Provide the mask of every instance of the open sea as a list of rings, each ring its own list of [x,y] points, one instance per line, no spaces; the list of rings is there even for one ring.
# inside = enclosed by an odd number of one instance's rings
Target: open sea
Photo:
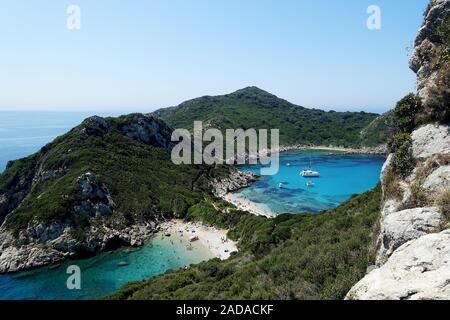
[[[86,118],[94,114],[87,112],[56,112],[46,111],[42,112],[32,111],[22,112],[6,111],[0,111],[0,173],[4,170],[8,161],[24,157],[30,155],[35,152],[58,136],[63,134],[79,124]],[[109,113],[96,113],[100,116],[117,116],[120,114],[111,112]]]

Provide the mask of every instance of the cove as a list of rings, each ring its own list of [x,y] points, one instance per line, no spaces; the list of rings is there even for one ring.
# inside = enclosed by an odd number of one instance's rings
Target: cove
[[[348,199],[354,194],[361,194],[375,187],[379,180],[382,166],[386,159],[385,156],[338,153],[327,151],[296,151],[284,152],[280,154],[280,171],[275,175],[262,177],[248,188],[240,190],[232,195],[235,199],[248,200],[258,206],[262,206],[274,214],[291,213],[315,213],[336,207]],[[318,170],[321,174],[319,178],[304,178],[299,175],[300,171],[311,167],[314,170]],[[260,174],[261,165],[254,166],[241,166],[239,170]],[[313,186],[307,186],[308,181],[312,182]]]
[[[175,234],[170,238],[157,235],[145,246],[138,248],[122,248],[115,251],[102,253],[90,258],[64,262],[60,265],[41,268],[12,274],[0,275],[0,300],[87,300],[100,298],[118,289],[127,282],[147,279],[163,273],[168,270],[175,270],[213,258],[212,254],[198,244],[194,244],[193,249],[189,251],[184,244],[180,244]],[[67,279],[70,275],[66,273],[69,265],[78,265],[81,270],[81,290],[68,290],[66,284]]]

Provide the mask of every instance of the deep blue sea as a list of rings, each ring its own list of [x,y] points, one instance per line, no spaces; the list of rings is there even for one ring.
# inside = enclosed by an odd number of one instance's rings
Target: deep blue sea
[[[0,299],[95,299],[110,293],[129,281],[146,279],[164,272],[169,269],[177,269],[212,257],[203,250],[188,251],[186,246],[158,236],[144,247],[137,249],[122,249],[107,253],[102,253],[92,258],[66,262],[56,267],[48,267],[26,272],[0,276]],[[309,212],[313,213],[339,205],[353,194],[365,192],[375,186],[385,157],[357,155],[342,155],[328,156],[329,151],[313,151],[311,152],[290,152],[281,154],[280,172],[276,175],[263,177],[249,188],[240,191],[238,195],[254,202],[266,205],[274,213],[294,212]],[[47,143],[77,125],[92,113],[60,112],[0,112],[0,172],[5,168],[7,161],[27,156],[38,150]],[[67,290],[66,285],[67,276],[66,269],[71,263],[80,266],[82,273],[82,290]],[[298,174],[302,169],[309,168],[310,163],[313,169],[321,171],[321,178],[305,179]],[[258,173],[259,166],[240,168]],[[305,183],[311,179],[315,186],[307,187]],[[99,116],[118,115],[113,113],[103,114]],[[279,183],[283,183],[283,188],[279,188]]]

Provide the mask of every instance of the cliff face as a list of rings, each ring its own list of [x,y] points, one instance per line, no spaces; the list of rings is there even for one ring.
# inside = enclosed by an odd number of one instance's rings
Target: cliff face
[[[376,268],[366,275],[347,295],[347,299],[450,299],[450,265],[447,260],[450,255],[450,169],[450,127],[448,123],[448,114],[450,107],[448,96],[449,87],[445,82],[449,75],[448,43],[444,38],[450,15],[450,0],[432,0],[425,13],[424,22],[418,34],[410,63],[411,69],[417,73],[417,93],[421,100],[421,108],[414,114],[416,126],[411,133],[402,134],[406,142],[401,146],[393,149],[382,170],[381,179],[383,190],[383,196]],[[400,153],[407,155],[407,161],[403,160],[406,167],[410,167],[404,175],[394,174],[400,147],[405,149]]]
[[[449,44],[450,38],[449,32],[450,14],[450,3],[446,0],[432,0],[429,5],[424,15],[424,22],[417,35],[414,48],[410,60],[410,67],[417,75],[417,90],[420,97],[422,98],[425,108],[435,112],[447,103],[448,108],[448,88],[442,88],[445,92],[441,92],[440,87],[445,84],[449,85],[448,78],[450,70],[448,67]],[[439,94],[446,94],[446,99],[442,96]]]

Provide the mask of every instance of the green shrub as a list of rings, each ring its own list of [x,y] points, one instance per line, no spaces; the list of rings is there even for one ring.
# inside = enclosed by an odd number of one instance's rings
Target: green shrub
[[[389,144],[389,149],[391,153],[393,153],[392,167],[393,173],[398,175],[399,177],[404,178],[408,176],[412,171],[414,167],[415,162],[412,153],[412,141],[411,137],[409,133],[401,133],[396,135],[395,135]]]
[[[422,106],[420,98],[416,94],[410,93],[399,101],[394,109],[394,124],[397,132],[404,133],[411,133],[414,129],[416,125],[416,117]]]
[[[446,50],[448,52],[450,44],[450,17],[446,17],[442,22],[439,28],[438,29],[438,34],[442,43],[447,47]]]

